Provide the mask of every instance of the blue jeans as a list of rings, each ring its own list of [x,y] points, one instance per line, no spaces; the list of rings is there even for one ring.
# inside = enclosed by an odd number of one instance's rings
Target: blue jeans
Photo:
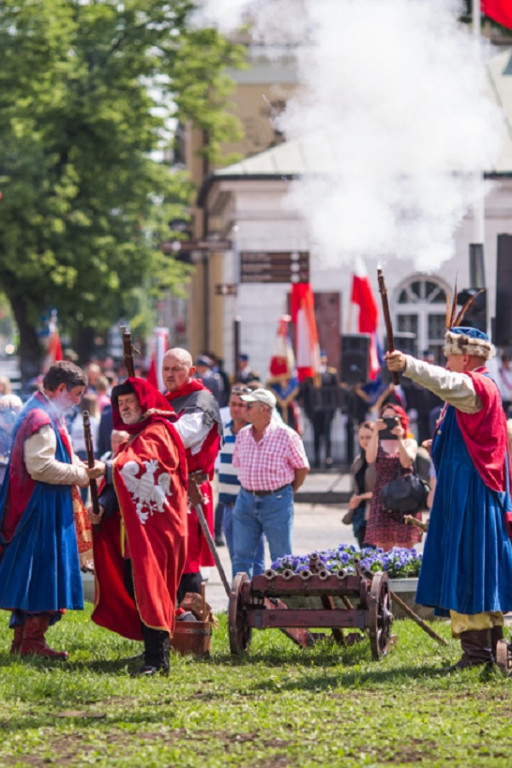
[[[223,530],[226,543],[229,553],[232,565],[233,566],[234,551],[233,538],[233,514],[234,506],[223,504],[219,501],[219,506],[223,507]],[[264,573],[265,567],[264,534],[262,534],[259,541],[256,552],[253,564],[253,575],[259,575]],[[233,579],[236,574],[233,568]]]
[[[283,490],[264,496],[255,496],[241,487],[233,512],[233,544],[234,548],[233,563],[233,573],[246,572],[251,578],[253,574],[253,565],[259,540],[263,532],[266,536],[269,546],[272,561],[292,552],[291,537],[294,511],[292,486],[290,485]]]

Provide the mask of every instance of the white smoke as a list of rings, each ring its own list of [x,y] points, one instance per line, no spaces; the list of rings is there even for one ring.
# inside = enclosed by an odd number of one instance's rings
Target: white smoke
[[[270,44],[278,43],[283,44],[288,40],[303,41],[306,33],[306,26],[308,22],[308,14],[307,7],[312,0],[202,0],[199,19],[204,23],[210,23],[216,25],[223,33],[228,34],[249,23],[252,41]]]
[[[475,199],[474,173],[493,167],[501,147],[502,117],[486,90],[485,69],[470,31],[457,22],[459,3],[454,0],[284,0],[222,0],[211,0],[209,12],[223,10],[217,18],[226,30],[247,19],[247,12],[255,17],[257,36],[285,29],[291,37],[307,32],[306,43],[297,50],[301,86],[278,121],[288,140],[297,141],[309,172],[292,184],[287,204],[304,217],[318,253],[336,264],[358,255],[381,258],[391,254],[414,261],[419,269],[433,270],[454,254],[453,234]],[[301,14],[292,14],[292,7],[302,8]]]
[[[222,33],[230,33],[239,27],[242,23],[244,11],[249,3],[244,0],[203,0],[202,5],[198,12],[198,22],[206,24],[211,24],[217,26]]]

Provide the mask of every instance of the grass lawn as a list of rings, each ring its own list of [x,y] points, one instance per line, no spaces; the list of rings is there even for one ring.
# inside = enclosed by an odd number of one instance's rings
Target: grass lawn
[[[7,627],[7,614],[2,617],[0,726],[0,766],[132,766],[191,768],[223,768],[227,766],[270,768],[341,766],[507,766],[512,765],[512,678],[477,668],[450,674],[444,670],[460,656],[458,643],[451,640],[448,649],[440,646],[411,621],[394,622],[397,643],[386,658],[373,662],[368,641],[345,649],[326,641],[304,651],[276,630],[254,632],[250,652],[241,659],[231,660],[225,615],[213,636],[211,657],[208,661],[172,656],[170,678],[133,679],[123,658],[138,652],[142,645],[125,640],[90,623],[90,603],[84,613],[69,613],[47,634],[50,645],[70,651],[71,660],[65,663],[12,657],[8,653],[12,634]],[[449,625],[438,622],[435,630],[449,639]]]

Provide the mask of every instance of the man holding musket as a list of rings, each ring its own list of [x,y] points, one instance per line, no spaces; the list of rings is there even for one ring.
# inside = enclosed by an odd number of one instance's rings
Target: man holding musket
[[[83,595],[73,505],[80,502],[77,486],[86,487],[90,479],[100,476],[103,467],[98,461],[90,469],[74,454],[64,418],[65,411],[79,404],[87,383],[87,377],[81,369],[69,361],[59,361],[52,365],[43,377],[43,389],[32,396],[17,417],[12,436],[12,450],[0,496],[0,608],[12,610],[11,628],[15,631],[10,653],[25,655],[32,654],[58,660],[68,659],[68,652],[52,650],[44,637],[49,626],[59,620],[66,609],[83,609]]]
[[[169,668],[169,641],[174,630],[176,595],[186,559],[187,517],[187,477],[185,451],[181,440],[173,425],[176,418],[173,410],[163,395],[144,379],[131,377],[112,389],[113,424],[115,429],[127,431],[131,437],[122,446],[114,459],[105,465],[107,482],[99,497],[99,513],[90,512],[91,520],[96,527],[93,534],[96,583],[96,598],[92,619],[98,624],[129,638],[144,641],[144,664],[136,674],[150,676],[160,672],[167,673]]]
[[[512,548],[506,525],[506,512],[511,509],[510,488],[510,464],[507,447],[507,429],[499,391],[485,364],[495,351],[486,334],[475,328],[455,326],[446,331],[444,351],[447,358],[446,368],[430,364],[398,351],[387,352],[386,361],[390,371],[402,371],[404,375],[433,392],[445,401],[432,441],[432,457],[436,472],[436,485],[416,598],[417,603],[434,607],[438,615],[450,615],[453,636],[460,639],[463,653],[455,668],[493,663],[497,642],[503,635],[503,613],[512,610]]]

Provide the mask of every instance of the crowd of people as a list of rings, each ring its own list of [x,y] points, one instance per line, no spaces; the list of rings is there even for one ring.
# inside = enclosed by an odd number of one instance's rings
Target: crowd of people
[[[227,544],[234,574],[259,575],[265,570],[265,545],[272,561],[293,552],[294,497],[311,468],[299,431],[288,423],[273,389],[263,385],[243,354],[233,382],[223,375],[210,355],[193,356],[183,348],[167,350],[162,365],[163,394],[142,376],[118,376],[112,368],[93,362],[84,370],[68,360],[54,363],[42,378],[39,388],[25,404],[7,391],[0,398],[0,436],[5,475],[0,494],[0,608],[11,611],[12,653],[66,659],[68,654],[48,646],[45,632],[69,609],[82,609],[81,569],[95,568],[96,597],[92,621],[144,644],[143,664],[136,673],[147,676],[168,671],[170,642],[186,596],[202,591],[203,570],[216,563],[202,525],[203,516],[218,545]],[[369,418],[367,408],[358,430],[359,449],[350,469],[354,489],[343,522],[351,525],[360,547],[413,547],[422,537],[422,515],[428,508],[430,517],[417,600],[451,617],[453,636],[460,637],[463,653],[458,667],[492,663],[503,624],[503,613],[512,610],[512,549],[507,528],[507,513],[512,517],[509,489],[509,451],[504,401],[486,366],[493,348],[484,333],[470,328],[451,328],[446,335],[446,368],[399,352],[388,353],[385,365],[433,397],[417,397],[435,408],[437,400],[443,404],[431,435],[422,444],[411,434],[409,416],[392,387],[381,393],[376,418]],[[302,387],[303,406],[314,427],[314,465],[323,441],[326,459],[332,459],[330,432],[340,384],[324,356],[321,376]],[[431,493],[409,515],[385,502],[385,492],[395,479],[418,475],[431,485]],[[88,457],[82,415],[87,410],[96,456]],[[201,502],[191,501],[190,487],[197,489]]]

